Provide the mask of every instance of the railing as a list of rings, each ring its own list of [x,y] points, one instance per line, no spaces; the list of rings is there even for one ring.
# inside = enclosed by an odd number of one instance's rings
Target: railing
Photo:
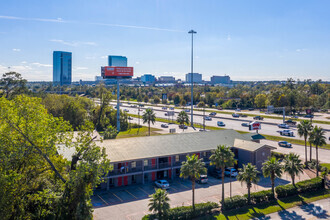
[[[182,165],[182,161],[176,161],[178,162],[174,162],[173,165],[174,166],[181,166]]]
[[[119,169],[114,169],[110,172],[109,173],[110,176],[117,175],[132,173],[142,171],[142,167],[137,167],[133,168],[129,167],[127,168],[124,167]]]
[[[156,163],[155,165],[152,165],[144,166],[144,170],[147,171],[148,170],[152,170],[157,169]]]
[[[159,169],[170,167],[171,167],[171,164],[167,162],[163,162],[165,163],[159,163]]]

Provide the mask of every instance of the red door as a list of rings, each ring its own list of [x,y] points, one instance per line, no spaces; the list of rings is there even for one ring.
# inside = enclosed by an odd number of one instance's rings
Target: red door
[[[168,172],[169,179],[170,177],[171,179],[171,173],[172,175],[171,170],[172,172],[171,168]]]
[[[152,181],[155,181],[156,177],[156,172],[152,172]]]
[[[128,176],[124,176],[124,185],[128,185]]]
[[[121,186],[122,184],[122,177],[118,177],[118,186]]]
[[[195,154],[199,157],[197,158],[200,158],[200,153]]]
[[[168,157],[168,164],[171,165],[171,157]]]
[[[152,167],[155,167],[156,165],[156,159],[152,159],[151,163],[152,161]]]

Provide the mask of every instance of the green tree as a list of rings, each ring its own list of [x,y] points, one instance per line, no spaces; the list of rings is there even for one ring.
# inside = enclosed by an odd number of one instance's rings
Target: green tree
[[[201,158],[200,160],[198,157],[198,155],[194,154],[191,156],[187,155],[186,160],[187,161],[183,161],[182,164],[180,172],[180,177],[187,178],[188,178],[191,180],[192,184],[192,203],[193,209],[195,212],[195,183],[200,177],[200,175],[203,175],[207,173],[207,169],[205,167],[204,161],[203,163]]]
[[[117,135],[117,131],[116,128],[110,125],[109,125],[104,132],[104,139],[115,139]]]
[[[145,103],[149,102],[149,98],[146,94],[143,99]]]
[[[301,138],[302,136],[304,137],[305,145],[305,164],[307,164],[307,140],[309,133],[310,132],[312,128],[312,124],[307,120],[304,120],[300,122],[297,127],[298,134]]]
[[[148,123],[148,127],[149,135],[150,137],[150,123],[154,124],[156,120],[156,118],[155,114],[153,110],[149,108],[148,107],[143,115],[142,114],[143,123]]]
[[[318,177],[319,175],[319,168],[318,151],[318,147],[322,147],[322,146],[326,145],[326,141],[325,132],[321,127],[315,126],[311,133],[311,135],[312,145],[313,143],[316,149],[316,171]]]
[[[270,177],[271,180],[273,197],[275,198],[275,180],[276,178],[280,178],[282,175],[282,166],[279,161],[279,160],[274,157],[270,157],[267,161],[264,162],[262,167],[263,175],[266,177]]]
[[[266,105],[267,96],[264,94],[258,94],[255,98],[255,103],[258,108],[264,108]]]
[[[243,164],[243,169],[241,168],[239,168],[239,172],[236,179],[242,183],[246,183],[248,190],[248,203],[250,204],[251,201],[250,196],[250,190],[252,186],[252,184],[257,184],[259,180],[258,175],[259,172],[257,170],[255,166],[250,163],[246,164],[248,165]]]
[[[148,206],[149,206],[149,211],[157,213],[158,217],[159,220],[166,219],[167,214],[170,208],[169,202],[170,200],[168,197],[168,193],[165,191],[167,190],[157,189],[154,194],[153,194],[149,196],[150,198]]]
[[[17,95],[27,92],[26,82],[28,82],[26,80],[22,78],[20,73],[14,72],[3,73],[1,80],[0,78],[0,90],[1,88],[4,92],[6,98],[7,97],[9,99]]]
[[[222,207],[224,207],[224,173],[225,167],[229,167],[233,166],[236,162],[236,161],[234,158],[235,154],[231,151],[230,147],[228,147],[224,145],[218,145],[216,150],[213,151],[211,157],[210,155],[211,165],[215,165],[218,170],[220,167],[222,174],[222,199],[221,204],[222,202]]]
[[[154,97],[154,102],[155,104],[159,104],[160,102],[160,98],[157,96]]]
[[[182,111],[178,114],[177,121],[179,123],[183,130],[184,132],[184,126],[185,124],[189,125],[189,118],[186,112],[184,111]]]
[[[290,175],[292,180],[292,183],[295,187],[295,177],[299,175],[299,174],[303,172],[303,164],[301,160],[299,159],[299,155],[293,153],[289,153],[291,154],[285,155],[284,161],[283,159],[284,163],[284,164],[283,168],[285,172],[286,172]]]
[[[180,101],[180,96],[179,95],[175,95],[174,98],[174,104],[177,104],[175,105],[179,104],[181,100]]]

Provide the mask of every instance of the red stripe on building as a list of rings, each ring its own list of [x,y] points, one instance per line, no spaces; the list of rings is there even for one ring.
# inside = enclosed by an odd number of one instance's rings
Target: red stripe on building
[[[171,174],[172,174],[171,170],[172,172],[171,168],[168,172],[168,173],[169,178],[171,178]]]
[[[155,167],[156,165],[156,159],[152,159],[151,161],[152,167]]]
[[[168,162],[170,166],[171,164],[171,157],[168,157]]]
[[[152,172],[152,180],[153,182],[156,178],[156,172]]]
[[[200,153],[195,154],[199,157],[197,158],[200,158]]]
[[[122,177],[118,177],[118,186],[121,186],[122,184]]]
[[[124,176],[124,185],[128,185],[128,176]]]

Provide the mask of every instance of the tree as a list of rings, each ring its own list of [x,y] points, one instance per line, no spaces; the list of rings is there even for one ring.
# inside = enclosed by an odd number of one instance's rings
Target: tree
[[[153,110],[149,108],[148,107],[143,115],[142,114],[143,123],[148,123],[148,127],[149,135],[150,137],[150,123],[154,124],[156,120],[156,118],[155,114]]]
[[[176,104],[176,105],[180,103],[181,99],[180,101],[180,96],[179,95],[175,95],[174,100],[174,104]]]
[[[250,205],[250,190],[252,186],[252,184],[256,184],[259,180],[258,176],[257,176],[259,172],[257,170],[255,166],[250,163],[246,164],[248,165],[243,164],[243,169],[241,168],[239,168],[239,172],[236,179],[242,183],[246,183],[248,190],[248,202]]]
[[[204,161],[203,163],[201,158],[200,160],[196,154],[194,154],[191,156],[187,155],[186,160],[187,161],[183,161],[182,164],[180,172],[180,177],[187,178],[188,178],[191,180],[192,184],[192,201],[193,209],[195,212],[195,183],[200,177],[200,175],[203,175],[207,173],[207,169],[205,167]]]
[[[103,118],[104,116],[103,114],[105,109],[109,104],[111,99],[112,99],[112,96],[110,92],[105,87],[103,83],[99,86],[98,90],[100,102],[100,109],[96,124],[95,126],[97,130],[101,130],[100,128],[102,116]]]
[[[273,196],[275,199],[275,178],[280,178],[282,175],[282,166],[279,161],[279,160],[274,157],[270,157],[266,162],[264,162],[262,167],[263,175],[266,177],[270,177],[272,185],[272,190]]]
[[[292,181],[292,183],[295,187],[295,177],[299,175],[299,174],[303,172],[303,166],[302,162],[299,158],[299,155],[293,153],[289,153],[291,154],[285,155],[284,162],[284,168],[283,166],[284,171],[288,173],[291,177]]]
[[[104,139],[115,139],[117,135],[117,131],[116,128],[110,125],[109,125],[104,132]]]
[[[157,96],[154,97],[154,102],[155,104],[159,104],[160,102],[160,98]]]
[[[184,126],[185,124],[189,125],[189,118],[186,112],[184,111],[182,111],[178,114],[177,121],[179,123],[183,130],[184,132]]]
[[[1,79],[0,80],[0,89],[4,90],[5,97],[9,99],[16,95],[21,94],[27,91],[26,84],[27,81],[21,77],[21,74],[16,72],[9,72],[3,74]]]
[[[326,145],[326,141],[325,132],[321,127],[315,126],[311,133],[311,140],[314,145],[316,149],[316,172],[318,177],[319,175],[319,168],[318,151],[318,147],[323,147],[321,146]]]
[[[308,120],[304,120],[300,122],[300,125],[299,123],[297,127],[298,133],[298,134],[300,137],[304,136],[305,146],[305,164],[307,164],[307,138],[309,134],[312,129],[312,125]]]
[[[170,200],[168,197],[168,193],[165,191],[167,190],[157,189],[154,194],[148,196],[150,197],[150,198],[148,206],[149,206],[149,211],[158,213],[157,214],[159,220],[164,219],[166,219],[167,214],[170,208],[169,202]]]
[[[143,99],[146,104],[149,100],[149,98],[146,94]]]
[[[255,103],[258,108],[264,108],[266,105],[267,96],[264,94],[258,94],[255,98]]]
[[[210,155],[211,165],[215,165],[218,170],[220,167],[222,174],[222,199],[221,204],[222,202],[222,207],[224,207],[224,173],[225,167],[229,167],[233,166],[236,162],[236,161],[234,158],[235,154],[231,151],[230,147],[228,147],[224,145],[218,145],[216,150],[213,151],[211,157]]]
[[[74,139],[70,124],[61,118],[57,118],[50,115],[41,103],[41,99],[24,96],[17,96],[13,99],[8,101],[5,97],[0,98],[0,156],[1,160],[0,167],[0,216],[5,219],[92,219],[92,207],[90,197],[95,187],[100,184],[105,174],[109,172],[110,166],[109,161],[106,157],[105,149],[98,147],[92,140],[93,125],[89,123],[82,127]],[[71,162],[61,155],[69,149],[73,156]]]

